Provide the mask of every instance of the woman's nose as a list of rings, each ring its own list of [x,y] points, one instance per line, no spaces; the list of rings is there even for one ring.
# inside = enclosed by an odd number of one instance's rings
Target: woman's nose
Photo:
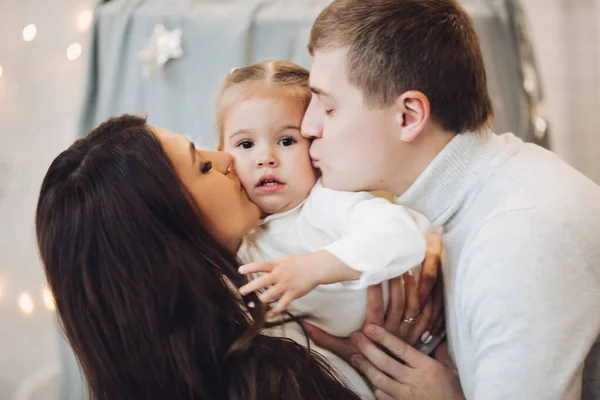
[[[207,151],[200,155],[205,159],[211,161],[215,169],[224,174],[234,171],[234,159],[232,155],[226,152],[222,151]]]

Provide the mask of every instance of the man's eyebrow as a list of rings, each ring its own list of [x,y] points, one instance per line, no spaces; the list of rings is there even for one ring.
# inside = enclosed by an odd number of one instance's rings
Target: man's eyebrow
[[[330,97],[328,98],[333,98],[333,95],[317,87],[311,86],[310,87],[311,92],[319,96]]]

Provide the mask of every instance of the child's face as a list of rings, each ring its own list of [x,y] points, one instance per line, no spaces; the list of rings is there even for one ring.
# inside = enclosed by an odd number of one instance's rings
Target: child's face
[[[233,107],[225,116],[223,138],[223,150],[231,153],[236,159],[236,171],[250,199],[259,206],[263,213],[270,214],[287,211],[301,203],[309,194],[317,179],[315,171],[312,166],[309,154],[310,141],[301,136],[300,127],[304,113],[304,108],[302,100],[282,93],[280,96],[272,96],[249,99]]]

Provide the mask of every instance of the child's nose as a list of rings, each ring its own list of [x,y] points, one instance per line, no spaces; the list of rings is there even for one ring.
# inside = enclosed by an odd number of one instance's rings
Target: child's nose
[[[278,162],[277,158],[275,157],[271,154],[261,157],[257,160],[257,166],[260,167],[277,167],[279,163]]]

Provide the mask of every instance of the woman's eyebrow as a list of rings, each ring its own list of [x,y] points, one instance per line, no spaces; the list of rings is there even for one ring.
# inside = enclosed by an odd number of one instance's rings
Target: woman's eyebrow
[[[196,149],[194,143],[190,141],[189,149],[191,154],[192,160],[192,166],[195,165],[196,161]]]

